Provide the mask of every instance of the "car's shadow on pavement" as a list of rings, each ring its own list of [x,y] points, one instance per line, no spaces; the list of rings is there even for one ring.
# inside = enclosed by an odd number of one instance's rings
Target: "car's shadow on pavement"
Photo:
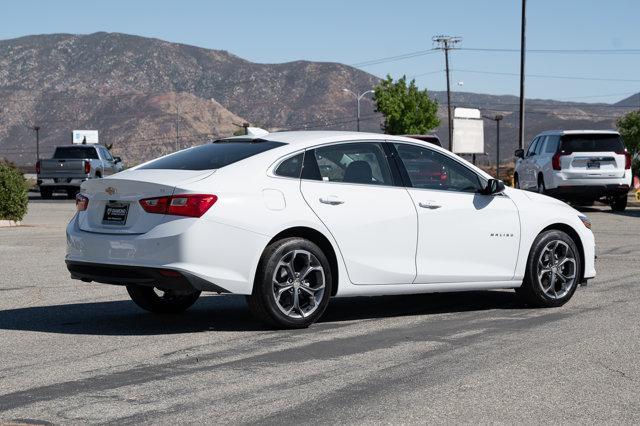
[[[95,302],[21,308],[0,311],[0,329],[69,334],[104,335],[156,335],[189,333],[213,331],[263,331],[271,328],[252,318],[243,296],[207,296],[200,299],[191,309],[180,315],[156,315],[145,312],[129,301]],[[477,292],[441,293],[414,295],[344,298],[332,299],[320,322],[325,326],[346,321],[394,317],[502,309],[519,309],[523,307],[512,291],[478,291]]]

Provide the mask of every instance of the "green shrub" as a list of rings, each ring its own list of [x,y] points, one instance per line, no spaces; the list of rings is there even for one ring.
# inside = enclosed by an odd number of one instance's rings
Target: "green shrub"
[[[22,173],[16,168],[10,164],[5,162],[0,162],[0,220],[6,220],[21,221],[27,211],[28,201],[28,195],[26,187],[26,182]]]

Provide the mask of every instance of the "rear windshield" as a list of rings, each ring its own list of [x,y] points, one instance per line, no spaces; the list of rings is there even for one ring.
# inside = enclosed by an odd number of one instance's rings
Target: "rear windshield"
[[[139,168],[140,169],[167,169],[190,170],[203,170],[218,169],[228,165],[277,147],[285,145],[284,143],[270,141],[248,142],[231,142],[221,141],[184,150],[168,156],[153,161]]]
[[[56,159],[98,159],[98,155],[96,149],[93,147],[81,147],[72,146],[68,147],[57,147],[52,158]]]
[[[623,144],[619,135],[603,134],[583,134],[579,135],[563,135],[561,139],[561,150],[568,152],[620,152],[624,150]]]

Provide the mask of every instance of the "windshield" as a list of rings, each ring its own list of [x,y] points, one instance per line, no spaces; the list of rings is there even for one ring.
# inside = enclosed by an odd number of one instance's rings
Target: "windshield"
[[[93,147],[81,147],[71,146],[69,147],[57,147],[53,156],[53,159],[98,159],[98,155],[96,149]]]
[[[270,141],[248,142],[234,142],[221,141],[195,147],[177,152],[168,156],[155,160],[143,166],[138,169],[167,169],[190,170],[205,170],[218,169],[228,165],[277,147],[285,145],[284,143]]]
[[[611,134],[581,134],[579,135],[564,135],[561,139],[561,150],[567,152],[621,152],[625,150],[621,139],[619,135]]]

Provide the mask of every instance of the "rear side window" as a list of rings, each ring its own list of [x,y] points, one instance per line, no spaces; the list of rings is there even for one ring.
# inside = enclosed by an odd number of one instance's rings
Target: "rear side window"
[[[139,168],[140,169],[163,169],[186,170],[205,170],[218,169],[231,164],[277,147],[285,145],[284,143],[271,141],[260,141],[258,142],[216,142],[187,149],[153,161]]]
[[[278,176],[296,178],[300,178],[301,173],[304,154],[301,153],[283,161],[277,168],[274,173]]]
[[[355,143],[345,143],[327,146],[309,151],[308,155],[315,159],[317,169],[311,170],[316,167],[305,165],[304,178],[310,178],[314,175],[321,180],[329,182],[335,182],[378,185],[393,185],[390,169],[383,149],[380,143],[357,142]]]
[[[95,147],[90,147],[70,146],[68,147],[57,147],[52,158],[56,159],[98,159],[98,155]]]
[[[625,150],[621,139],[619,135],[605,134],[581,134],[579,135],[563,135],[561,139],[561,150],[568,152],[621,152]]]
[[[547,136],[547,141],[544,152],[547,153],[554,153],[557,151],[559,142],[559,136]]]

